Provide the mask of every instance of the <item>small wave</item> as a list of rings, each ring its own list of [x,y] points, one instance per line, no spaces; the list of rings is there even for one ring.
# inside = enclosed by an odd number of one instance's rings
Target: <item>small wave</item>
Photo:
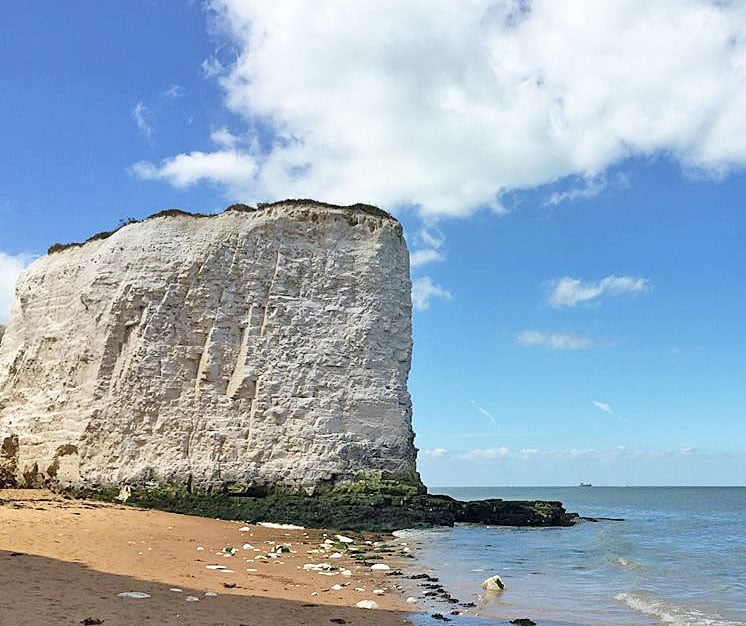
[[[727,619],[716,613],[707,614],[698,609],[665,601],[651,592],[639,591],[621,593],[615,596],[615,599],[622,602],[632,609],[644,614],[654,617],[664,624],[670,624],[674,626],[746,626],[746,622],[735,621]]]
[[[613,556],[608,558],[610,562],[623,568],[630,569],[644,569],[644,566],[637,562],[627,558],[619,556]]]

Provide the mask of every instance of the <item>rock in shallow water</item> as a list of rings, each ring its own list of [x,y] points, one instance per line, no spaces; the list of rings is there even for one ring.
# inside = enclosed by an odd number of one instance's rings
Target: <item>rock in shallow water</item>
[[[483,581],[482,586],[484,590],[497,592],[502,591],[506,588],[500,576],[499,575],[495,575]]]

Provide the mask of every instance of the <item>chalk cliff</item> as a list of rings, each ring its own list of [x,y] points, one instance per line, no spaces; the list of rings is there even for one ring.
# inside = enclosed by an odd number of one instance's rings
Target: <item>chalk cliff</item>
[[[279,486],[295,493],[350,479],[360,472],[388,472],[415,477],[415,455],[407,380],[411,356],[411,313],[408,253],[399,222],[382,211],[362,205],[340,207],[309,201],[286,201],[250,209],[239,204],[216,216],[197,216],[171,211],[73,246],[56,246],[24,272],[17,283],[14,306],[0,348],[0,483],[32,486],[46,484],[105,486],[159,482],[204,489]]]

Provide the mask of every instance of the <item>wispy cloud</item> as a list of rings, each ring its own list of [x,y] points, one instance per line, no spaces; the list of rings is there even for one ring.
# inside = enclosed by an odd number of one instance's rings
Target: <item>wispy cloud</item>
[[[410,265],[413,267],[418,267],[435,261],[439,261],[443,259],[443,255],[437,249],[426,248],[413,251],[410,256]]]
[[[470,450],[458,456],[459,458],[467,461],[480,460],[491,460],[508,457],[511,453],[510,448],[503,446],[495,448],[483,448]]]
[[[491,422],[496,428],[497,423],[494,417],[488,410],[481,406],[475,401],[473,399],[469,399],[470,403],[484,416],[491,421]]]
[[[172,84],[162,93],[163,97],[173,100],[178,99],[182,97],[184,93],[184,88],[177,84]]]
[[[13,300],[16,281],[18,277],[25,267],[32,261],[34,257],[26,254],[12,255],[0,251],[0,323],[4,323],[8,318]]]
[[[562,203],[579,199],[589,198],[597,196],[606,186],[606,181],[604,177],[594,177],[585,179],[584,184],[578,187],[571,188],[565,191],[552,193],[549,198],[544,204],[544,206],[557,205]]]
[[[425,456],[433,458],[440,458],[444,456],[448,451],[446,449],[438,447],[431,450],[424,450],[423,453]]]
[[[452,294],[440,286],[434,283],[429,276],[426,276],[415,279],[412,283],[412,300],[415,310],[422,311],[429,308],[432,299],[437,298],[449,300],[453,298]]]
[[[591,402],[596,408],[613,416],[617,416],[613,410],[610,405],[604,402],[596,401],[595,400]]]
[[[422,246],[412,252],[410,256],[410,265],[413,267],[418,267],[432,262],[444,260],[445,256],[442,250],[445,240],[442,232],[434,226],[430,225],[422,228],[415,239],[416,244]]]
[[[573,448],[557,449],[523,448],[513,449],[506,446],[501,447],[477,448],[462,452],[449,452],[448,457],[464,461],[482,462],[500,459],[526,460],[540,457],[548,460],[595,459],[628,458],[632,459],[649,458],[666,458],[688,456],[702,453],[702,451],[692,447],[669,449],[630,448],[625,446],[601,449],[593,448]]]
[[[132,117],[136,124],[138,132],[149,142],[151,142],[153,133],[152,118],[152,114],[149,108],[140,100],[133,108],[131,112]]]
[[[570,333],[547,332],[535,330],[524,330],[517,337],[517,341],[520,345],[528,347],[541,347],[556,350],[581,350],[590,348],[595,345],[592,339]]]
[[[592,403],[597,409],[612,416],[621,422],[629,424],[628,420],[617,414],[609,404],[601,401],[593,400]]]
[[[636,294],[650,290],[650,280],[640,277],[610,275],[598,281],[587,281],[567,276],[550,282],[546,300],[549,305],[554,308],[564,308],[573,307],[580,303],[591,301],[606,295],[616,296],[626,294]]]
[[[202,73],[204,77],[209,79],[222,74],[225,70],[224,66],[218,58],[214,56],[202,60],[201,67]]]

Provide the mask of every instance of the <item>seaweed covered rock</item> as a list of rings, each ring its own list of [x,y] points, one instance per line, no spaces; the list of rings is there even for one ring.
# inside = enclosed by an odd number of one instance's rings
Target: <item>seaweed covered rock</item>
[[[266,521],[340,530],[373,531],[391,531],[404,528],[424,528],[436,526],[452,526],[456,523],[466,523],[520,526],[565,526],[573,524],[575,516],[567,513],[561,503],[537,501],[529,502],[490,500],[483,507],[481,502],[461,502],[448,496],[427,494],[422,487],[394,479],[368,479],[339,485],[331,489],[312,495],[274,492],[263,496],[225,493],[191,493],[178,489],[155,487],[134,489],[129,493],[128,504],[173,512],[254,522]],[[71,490],[69,495],[115,500],[118,493],[114,490]]]

